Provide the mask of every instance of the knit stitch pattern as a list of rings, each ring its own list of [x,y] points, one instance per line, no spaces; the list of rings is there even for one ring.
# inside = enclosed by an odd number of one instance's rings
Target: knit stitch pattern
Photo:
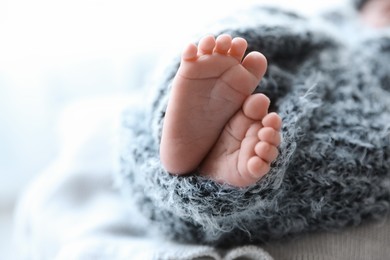
[[[166,238],[182,242],[200,243],[219,246],[244,245],[288,237],[302,233],[321,230],[338,230],[347,226],[358,225],[367,219],[381,218],[388,214],[390,207],[390,72],[388,64],[390,60],[390,40],[388,31],[362,37],[352,44],[344,33],[337,33],[337,27],[325,19],[306,18],[297,14],[272,8],[259,7],[238,13],[220,24],[214,34],[227,33],[245,38],[248,43],[248,51],[260,51],[267,57],[269,65],[267,72],[255,92],[267,94],[271,101],[271,110],[279,113],[283,121],[282,133],[283,139],[279,149],[280,154],[268,174],[254,185],[244,188],[237,188],[217,183],[194,172],[186,176],[172,176],[164,169],[159,160],[159,145],[166,106],[169,98],[171,83],[179,64],[177,59],[167,67],[163,76],[154,88],[154,100],[149,108],[142,111],[124,111],[121,146],[121,169],[122,188],[127,198],[136,205],[151,222],[151,226]]]

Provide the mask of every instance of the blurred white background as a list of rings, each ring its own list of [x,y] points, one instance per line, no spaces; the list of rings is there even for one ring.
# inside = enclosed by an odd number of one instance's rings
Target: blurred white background
[[[307,1],[301,0],[292,1],[252,0],[241,1],[229,0],[205,0],[191,1],[169,0],[162,1],[156,0],[131,1],[124,0],[0,0],[0,259],[12,259],[12,249],[10,243],[12,216],[15,201],[31,179],[40,172],[58,155],[59,151],[56,128],[58,119],[64,107],[81,100],[104,96],[131,95],[132,91],[141,88],[161,55],[169,49],[176,49],[178,53],[185,42],[201,27],[227,12],[231,11],[243,4],[269,2],[301,9],[310,14],[340,0]]]

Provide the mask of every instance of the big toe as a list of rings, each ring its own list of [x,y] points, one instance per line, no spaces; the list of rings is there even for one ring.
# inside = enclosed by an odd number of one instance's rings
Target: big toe
[[[242,64],[252,75],[256,77],[257,81],[261,79],[265,73],[267,68],[267,61],[264,55],[258,52],[253,52],[249,53],[244,59],[242,63]]]
[[[269,109],[270,101],[268,97],[263,94],[253,94],[246,99],[243,105],[243,111],[245,116],[253,120],[258,121],[262,120],[267,114]]]

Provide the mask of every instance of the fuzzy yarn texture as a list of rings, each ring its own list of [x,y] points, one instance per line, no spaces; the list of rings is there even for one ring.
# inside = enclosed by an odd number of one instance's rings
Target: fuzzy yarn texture
[[[171,83],[179,64],[179,56],[167,67],[157,84],[152,86],[154,98],[151,106],[142,111],[128,110],[124,112],[121,137],[120,170],[121,187],[127,199],[136,205],[158,233],[166,238],[178,241],[223,246],[258,244],[307,232],[325,230],[339,230],[347,226],[358,225],[366,220],[383,218],[389,213],[390,205],[390,66],[390,34],[388,29],[374,32],[363,28],[356,16],[356,10],[351,8],[342,12],[330,12],[319,17],[304,17],[295,13],[274,8],[254,7],[237,13],[218,24],[207,33],[227,33],[245,38],[248,43],[248,51],[260,51],[268,58],[269,67],[255,92],[265,93],[271,99],[271,110],[279,113],[283,121],[282,133],[283,138],[278,159],[273,163],[271,171],[257,183],[247,188],[237,188],[220,184],[194,173],[187,176],[174,176],[165,171],[159,160],[159,146],[164,115],[170,93]]]
[[[369,0],[353,0],[353,2],[355,5],[357,9],[361,9]]]

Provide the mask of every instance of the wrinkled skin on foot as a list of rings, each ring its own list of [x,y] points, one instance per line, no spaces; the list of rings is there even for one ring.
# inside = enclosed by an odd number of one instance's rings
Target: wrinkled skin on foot
[[[270,164],[277,156],[277,147],[280,143],[280,135],[279,131],[281,123],[280,117],[274,113],[268,115],[269,99],[261,94],[251,95],[264,74],[267,66],[266,58],[260,52],[252,52],[244,57],[247,46],[246,40],[239,38],[232,39],[230,35],[225,34],[218,37],[208,36],[201,39],[198,46],[191,44],[183,51],[181,64],[174,79],[170,98],[165,116],[160,151],[161,162],[168,172],[175,174],[186,174],[197,168],[205,175],[219,182],[225,183],[236,186],[246,186],[256,182],[269,171]]]

